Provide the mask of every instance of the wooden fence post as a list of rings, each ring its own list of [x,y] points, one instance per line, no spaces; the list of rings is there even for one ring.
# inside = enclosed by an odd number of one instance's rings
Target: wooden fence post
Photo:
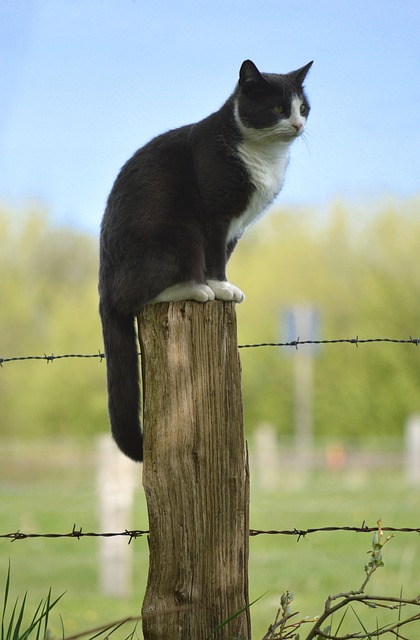
[[[143,481],[149,513],[149,544],[150,558],[148,582],[142,609],[144,639],[149,640],[227,640],[233,638],[250,639],[250,621],[248,603],[248,510],[249,500],[247,460],[244,449],[243,416],[240,365],[237,347],[235,303],[215,301],[210,303],[175,302],[146,307],[139,317],[139,330],[142,358],[144,449]],[[236,614],[229,622],[216,631],[217,627]]]

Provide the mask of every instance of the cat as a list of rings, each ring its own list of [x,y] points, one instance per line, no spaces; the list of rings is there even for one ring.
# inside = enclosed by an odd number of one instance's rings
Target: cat
[[[289,158],[289,146],[303,133],[310,107],[302,85],[313,62],[287,74],[261,73],[251,60],[242,63],[236,89],[219,110],[195,124],[184,126],[157,136],[136,152],[122,168],[111,190],[101,225],[99,283],[100,309],[106,357],[109,417],[114,438],[122,452],[135,461],[142,461],[142,435],[140,423],[140,394],[135,317],[144,306],[151,303],[180,300],[210,301],[216,299],[241,303],[244,293],[226,279],[226,264],[244,230],[259,218],[281,189]]]

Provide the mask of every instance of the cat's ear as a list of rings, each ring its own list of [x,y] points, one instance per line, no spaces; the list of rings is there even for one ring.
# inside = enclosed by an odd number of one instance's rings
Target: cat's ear
[[[251,88],[261,84],[265,82],[264,78],[259,71],[254,63],[250,60],[245,60],[242,64],[240,69],[239,78],[239,85],[243,88]]]
[[[301,68],[295,71],[293,71],[288,74],[298,85],[302,86],[307,74],[313,63],[313,61],[312,61],[308,63],[308,64]]]

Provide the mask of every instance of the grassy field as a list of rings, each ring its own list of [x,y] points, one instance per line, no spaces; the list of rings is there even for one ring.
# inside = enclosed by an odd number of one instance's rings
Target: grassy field
[[[12,542],[0,538],[0,601],[10,558],[12,574],[12,596],[22,595],[28,589],[28,604],[35,607],[51,586],[54,596],[65,593],[52,620],[52,632],[61,636],[60,613],[67,636],[121,617],[139,614],[147,576],[148,552],[146,537],[132,541],[133,573],[133,592],[130,598],[118,600],[102,596],[98,587],[99,540],[91,538],[78,539],[30,539]],[[337,525],[360,526],[363,521],[372,527],[380,516],[384,526],[420,527],[420,489],[409,488],[397,472],[353,470],[337,473],[317,472],[305,484],[288,472],[277,491],[262,491],[251,475],[251,506],[250,527],[258,529],[287,529]],[[74,524],[86,531],[98,531],[98,520],[93,451],[69,440],[45,447],[41,442],[31,446],[6,443],[0,444],[0,534],[19,530],[26,532],[68,532]],[[251,609],[254,640],[261,638],[274,618],[280,596],[286,589],[295,592],[295,607],[304,617],[321,613],[326,595],[359,588],[364,578],[364,568],[371,541],[371,534],[337,533],[314,533],[297,542],[295,537],[261,535],[250,540],[250,601],[264,595]],[[385,566],[374,575],[369,593],[398,595],[402,586],[406,596],[415,597],[420,591],[420,538],[414,533],[400,533],[387,545],[384,555]],[[139,475],[135,511],[128,528],[147,529],[146,509]],[[127,633],[122,632],[112,637],[123,638]]]

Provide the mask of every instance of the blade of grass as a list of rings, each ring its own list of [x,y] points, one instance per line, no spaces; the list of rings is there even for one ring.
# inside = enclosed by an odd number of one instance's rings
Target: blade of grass
[[[19,640],[19,636],[21,625],[22,623],[25,610],[27,597],[27,593],[25,593],[21,604],[16,623],[13,630],[13,637],[12,635],[13,640]],[[17,600],[16,603],[17,605]]]
[[[353,606],[351,606],[351,608],[354,614],[362,628],[365,634],[367,635],[368,639],[368,640],[372,640],[372,638],[370,634],[364,625],[361,619],[357,613]]]
[[[51,588],[45,602],[42,600],[39,604],[34,615],[33,616],[28,628],[23,635],[16,640],[27,640],[28,637],[33,630],[41,627],[43,622],[45,623],[45,629],[44,638],[48,637],[48,631],[47,627],[48,625],[49,615],[51,611],[56,605],[62,597],[63,597],[64,593],[59,596],[51,603]]]
[[[38,605],[32,617],[32,619],[30,623],[29,622],[29,627],[25,630],[21,636],[18,636],[17,640],[23,640],[27,638],[35,626],[32,626],[34,621],[38,615],[38,612],[43,609],[43,602],[41,599],[41,601]],[[25,594],[25,601],[26,599],[26,595],[28,594]]]
[[[348,612],[348,607],[346,607],[335,632],[335,635],[338,635],[340,629],[346,616]],[[331,627],[332,625],[333,620],[331,618]]]
[[[36,640],[40,640],[40,635],[43,627],[43,639],[47,638],[48,629],[49,613],[50,609],[49,609],[51,602],[51,588],[50,588],[44,605],[39,623],[37,626],[36,635]],[[42,626],[42,615],[46,610],[46,614],[44,618],[44,623]]]
[[[4,592],[1,628],[1,636],[0,640],[27,640],[32,632],[36,631],[35,640],[45,640],[48,636],[48,627],[49,615],[51,611],[64,594],[62,594],[52,602],[50,589],[45,600],[41,600],[34,612],[30,621],[24,630],[24,619],[27,608],[27,599],[28,593],[26,592],[21,602],[17,596],[9,614],[8,612],[10,596],[11,582],[11,567],[9,562]]]
[[[137,630],[137,623],[138,625],[137,621],[132,631],[125,639],[126,640],[132,640]]]
[[[108,632],[107,637],[111,635],[125,624],[126,620],[124,620],[119,623],[113,626],[112,625],[108,626],[105,628],[100,630],[99,632],[92,636],[90,636],[89,640],[93,640],[96,638],[100,637],[103,633]]]
[[[136,626],[141,617],[137,616],[131,616],[124,619],[101,625],[92,629],[89,629],[83,632],[79,632],[71,636],[63,637],[63,640],[78,640],[86,636],[89,636],[89,640],[93,640],[114,627],[118,628],[127,623],[131,621],[136,621]]]
[[[398,611],[397,622],[400,623],[401,621],[401,615],[402,607],[402,603],[400,602],[399,604]],[[400,593],[400,600],[401,602],[403,595],[403,586],[401,586]],[[397,639],[401,637],[400,636],[399,629],[397,629],[396,637]]]
[[[10,584],[10,560],[9,558],[8,572],[7,572],[5,588],[4,594],[3,605],[2,617],[1,630],[1,640],[6,640],[5,635],[5,620],[8,600]]]
[[[210,634],[210,635],[206,637],[206,640],[210,640],[215,634],[227,624],[234,619],[239,615],[248,609],[266,595],[269,592],[267,591],[257,598],[252,602],[247,605],[240,610],[234,613],[228,618],[217,626]]]
[[[62,636],[62,640],[64,640],[65,636],[65,631],[64,622],[62,617],[60,613],[59,617],[60,617],[61,628]]]

